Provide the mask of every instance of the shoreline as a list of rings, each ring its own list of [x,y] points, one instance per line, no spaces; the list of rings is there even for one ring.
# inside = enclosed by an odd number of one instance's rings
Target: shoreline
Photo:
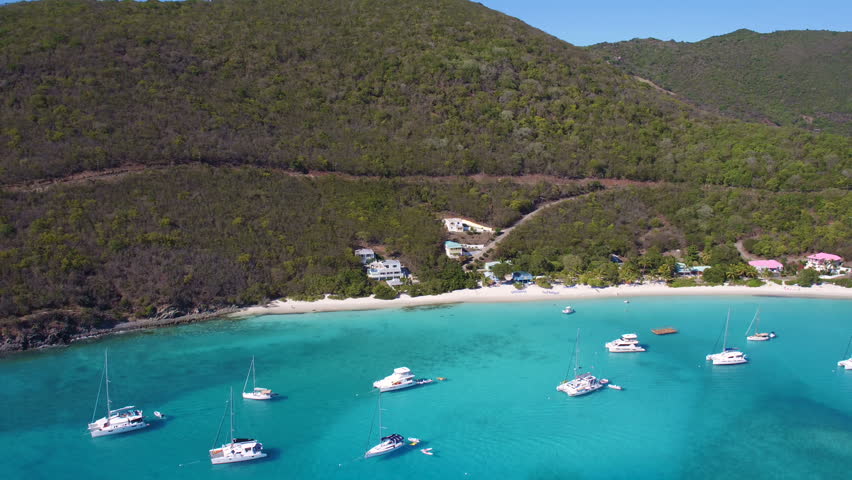
[[[371,297],[353,298],[339,300],[327,298],[315,301],[275,300],[267,305],[248,307],[227,315],[232,318],[242,318],[251,316],[370,310],[468,303],[495,303],[558,300],[571,300],[597,298],[621,298],[628,300],[632,297],[663,296],[768,296],[772,297],[841,299],[852,300],[852,289],[830,284],[809,287],[785,286],[768,283],[759,287],[735,286],[703,286],[674,288],[663,284],[621,285],[613,287],[595,288],[583,284],[570,287],[555,286],[551,289],[544,289],[536,285],[527,286],[524,290],[517,290],[511,285],[504,285],[461,290],[430,296],[411,297],[405,294],[394,300],[382,300]]]

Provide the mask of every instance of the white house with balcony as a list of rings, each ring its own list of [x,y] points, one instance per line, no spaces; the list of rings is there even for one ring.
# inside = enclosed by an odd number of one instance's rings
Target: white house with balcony
[[[453,232],[470,232],[474,233],[489,232],[494,232],[493,228],[462,218],[445,218],[443,221],[448,231]]]
[[[405,277],[401,263],[397,260],[384,260],[380,261],[375,261],[367,265],[367,274],[368,278],[381,281],[384,280],[390,280],[401,279]]]

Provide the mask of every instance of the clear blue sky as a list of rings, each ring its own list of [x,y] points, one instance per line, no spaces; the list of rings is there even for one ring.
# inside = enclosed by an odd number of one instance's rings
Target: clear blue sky
[[[599,43],[653,37],[661,40],[696,41],[744,28],[763,33],[768,33],[779,30],[823,30],[852,31],[852,0],[614,0],[476,0],[483,5],[520,19],[528,24],[575,45],[584,46]]]

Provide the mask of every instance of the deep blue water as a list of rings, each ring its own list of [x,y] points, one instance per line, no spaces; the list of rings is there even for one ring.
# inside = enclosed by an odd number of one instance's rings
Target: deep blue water
[[[575,301],[576,314],[564,316],[558,303],[471,304],[430,308],[262,317],[220,321],[121,335],[59,349],[16,355],[0,360],[0,443],[13,450],[0,465],[4,478],[276,478],[392,479],[497,478],[708,478],[729,475],[739,478],[844,478],[852,459],[852,372],[836,371],[852,332],[852,301],[746,297],[655,298]],[[266,460],[213,467],[207,460],[230,386],[241,390],[252,354],[257,358],[258,383],[283,394],[277,402],[236,401],[237,434],[257,437],[271,454]],[[171,417],[136,433],[93,439],[85,431],[95,403],[105,347],[110,351],[111,392],[115,407],[133,403],[150,414],[159,409]],[[388,456],[363,460],[363,452],[377,442],[376,398],[370,384],[400,366],[409,366],[418,376],[447,377],[446,381],[382,395],[385,432],[422,438],[425,443]],[[577,327],[581,328],[580,357],[583,367],[624,387],[625,391],[605,390],[572,399],[554,389],[570,369]],[[723,367],[708,365],[703,357],[717,349],[728,308],[732,310],[729,342],[751,355],[750,364]],[[637,354],[609,354],[602,344],[628,332],[636,332],[649,351]],[[780,337],[767,343],[745,342],[745,331],[759,305],[763,330],[775,330]],[[649,329],[672,325],[681,331],[676,335],[654,336]],[[418,450],[430,446],[436,454],[430,458]]]

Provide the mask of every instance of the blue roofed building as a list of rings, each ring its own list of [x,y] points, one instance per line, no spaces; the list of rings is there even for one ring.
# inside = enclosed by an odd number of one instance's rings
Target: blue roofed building
[[[527,272],[523,271],[517,271],[512,273],[512,283],[531,283],[533,280],[533,275]]]

